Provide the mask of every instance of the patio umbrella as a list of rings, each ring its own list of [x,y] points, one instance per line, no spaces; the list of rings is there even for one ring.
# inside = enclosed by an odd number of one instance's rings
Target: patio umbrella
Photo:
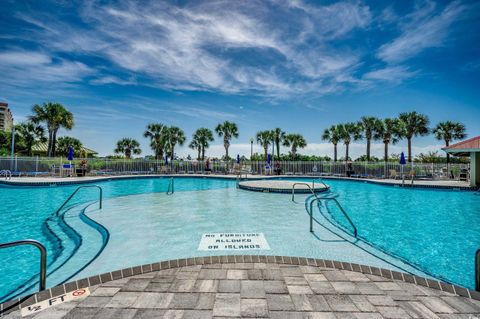
[[[241,163],[240,162],[240,157],[238,153],[236,159],[237,164]]]
[[[73,160],[74,155],[74,151],[72,146],[69,146],[68,149],[68,159],[70,162],[71,165],[71,161]]]
[[[270,164],[271,162],[271,154],[268,154],[267,157],[267,163]]]
[[[402,185],[404,185],[405,182],[404,177],[403,171],[404,169],[404,165],[406,165],[406,161],[405,156],[403,152],[401,152],[400,160],[401,170],[402,181]]]

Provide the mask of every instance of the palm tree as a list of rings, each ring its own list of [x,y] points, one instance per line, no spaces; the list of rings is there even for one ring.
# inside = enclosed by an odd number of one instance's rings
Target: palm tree
[[[412,156],[412,141],[413,137],[420,136],[425,136],[429,134],[429,130],[428,126],[429,124],[429,120],[427,116],[414,111],[407,113],[402,113],[399,115],[401,134],[401,136],[407,139],[408,145],[408,161],[411,163],[413,159]]]
[[[116,153],[121,153],[125,155],[127,159],[130,159],[132,154],[136,154],[137,155],[141,154],[141,151],[139,142],[134,139],[128,138],[123,138],[117,142],[117,146],[115,150],[113,151]]]
[[[267,130],[263,131],[261,131],[257,132],[256,137],[256,139],[257,143],[261,145],[264,149],[265,160],[269,159],[268,158],[268,148],[272,140],[272,132]]]
[[[214,141],[213,133],[210,129],[206,128],[201,128],[197,130],[195,134],[198,138],[199,144],[201,148],[201,152],[202,154],[201,159],[204,160],[205,158],[205,150],[210,146],[209,143]]]
[[[72,129],[74,125],[74,121],[73,114],[66,109],[62,104],[49,102],[50,103],[43,103],[42,105],[34,104],[33,109],[34,115],[29,118],[33,123],[38,124],[45,121],[48,131],[49,135],[48,140],[48,157],[55,157],[56,137],[57,133],[60,128],[64,128],[68,130]]]
[[[305,139],[302,135],[298,134],[287,134],[284,139],[283,145],[287,147],[291,147],[291,154],[293,159],[295,159],[298,147],[299,148],[303,148],[307,146],[307,143]]]
[[[339,132],[342,140],[343,140],[344,144],[346,147],[346,151],[345,160],[348,161],[349,159],[349,146],[351,142],[355,140],[359,140],[361,137],[361,129],[357,123],[349,122],[351,123],[347,123],[338,125]]]
[[[74,153],[80,156],[80,155],[83,149],[83,146],[80,140],[77,139],[72,137],[65,136],[59,138],[58,141],[57,153],[63,156],[68,156],[69,146],[73,147]]]
[[[433,131],[434,135],[437,140],[442,140],[445,142],[445,146],[448,147],[451,141],[462,139],[466,138],[466,132],[465,134],[466,129],[465,125],[459,122],[445,121],[437,124]],[[450,161],[450,155],[451,154],[447,153],[447,166]]]
[[[375,117],[369,116],[363,116],[358,124],[362,131],[363,131],[363,135],[367,141],[366,160],[370,162],[371,148],[371,141],[375,138],[375,134],[378,130],[382,124],[381,120]]]
[[[186,140],[186,138],[183,129],[182,131],[179,127],[173,126],[170,127],[166,129],[166,144],[168,148],[169,157],[174,160],[174,155],[175,155],[174,151],[175,147],[177,144],[181,146],[183,145]]]
[[[37,144],[46,142],[47,140],[44,135],[44,129],[42,126],[34,124],[32,121],[27,121],[16,126],[15,131],[18,135],[28,155],[32,157],[32,148]]]
[[[286,134],[281,128],[275,128],[275,129],[271,131],[272,141],[275,145],[277,153],[277,158],[280,158],[280,146],[283,141],[284,141]]]
[[[192,140],[190,144],[189,143],[189,148],[199,151],[198,152],[197,160],[200,160],[201,158],[201,152],[202,148],[200,144],[199,137],[196,135],[198,134],[194,134],[192,138]]]
[[[399,120],[394,118],[387,118],[380,122],[381,125],[377,128],[377,130],[374,135],[374,139],[382,140],[384,144],[384,162],[388,162],[389,155],[389,151],[388,151],[390,143],[395,144],[399,141],[400,135]]]
[[[229,160],[228,150],[230,145],[230,141],[234,136],[234,138],[238,138],[239,134],[237,125],[232,122],[226,121],[222,124],[218,124],[215,130],[219,137],[223,137],[225,150],[226,152],[225,159]]]
[[[322,139],[331,143],[334,145],[334,162],[337,162],[337,148],[338,142],[342,139],[340,130],[338,125],[332,125],[329,129],[325,129],[323,135],[322,134]]]
[[[165,141],[165,132],[167,127],[161,123],[152,123],[147,126],[146,130],[143,137],[150,138],[150,146],[154,152],[156,160],[162,159],[164,155]]]

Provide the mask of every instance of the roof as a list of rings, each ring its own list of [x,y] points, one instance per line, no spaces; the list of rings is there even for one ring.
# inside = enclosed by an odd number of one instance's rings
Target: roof
[[[461,142],[443,148],[441,149],[445,151],[448,153],[463,153],[480,152],[480,136],[477,136]]]
[[[39,143],[34,146],[33,145],[32,151],[35,152],[42,152],[47,153],[48,149],[48,143],[46,142],[44,143]],[[88,148],[84,147],[82,147],[82,151],[88,154],[90,154],[94,155],[98,154],[97,152]]]

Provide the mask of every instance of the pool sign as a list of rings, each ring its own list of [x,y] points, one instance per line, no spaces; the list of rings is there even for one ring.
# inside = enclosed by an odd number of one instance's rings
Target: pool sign
[[[203,234],[199,245],[198,250],[208,251],[233,250],[239,251],[248,250],[270,250],[270,247],[267,242],[265,238],[263,233],[207,233]]]
[[[21,313],[22,317],[34,314],[54,306],[70,301],[77,299],[83,298],[91,294],[88,288],[83,288],[55,297],[53,297],[48,299],[34,304],[23,308],[21,308]]]

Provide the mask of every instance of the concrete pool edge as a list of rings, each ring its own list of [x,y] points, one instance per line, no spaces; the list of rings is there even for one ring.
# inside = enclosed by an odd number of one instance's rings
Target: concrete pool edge
[[[447,283],[437,280],[381,268],[353,263],[329,260],[289,256],[245,255],[226,255],[222,256],[210,256],[175,259],[131,267],[101,274],[77,280],[56,286],[26,297],[14,299],[0,304],[0,317],[9,313],[34,304],[38,302],[61,296],[76,289],[94,286],[115,280],[121,279],[161,270],[175,268],[198,265],[242,263],[259,263],[310,266],[344,270],[382,277],[394,281],[398,281],[442,291],[469,299],[480,301],[480,292],[456,285]]]

